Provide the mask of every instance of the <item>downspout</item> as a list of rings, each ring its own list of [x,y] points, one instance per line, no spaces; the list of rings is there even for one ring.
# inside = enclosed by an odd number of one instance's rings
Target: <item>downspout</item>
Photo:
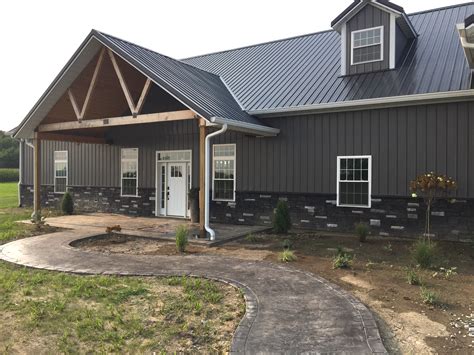
[[[21,207],[22,207],[21,200],[21,195],[22,175],[22,171],[23,153],[23,149],[24,141],[25,140],[21,139],[19,141],[19,173],[18,192],[18,206]]]
[[[223,124],[221,129],[206,136],[205,141],[205,214],[205,226],[204,224],[205,229],[210,235],[210,239],[211,241],[215,240],[215,231],[210,228],[209,218],[210,220],[210,194],[209,190],[210,184],[210,139],[214,137],[222,134],[227,131],[227,124]]]

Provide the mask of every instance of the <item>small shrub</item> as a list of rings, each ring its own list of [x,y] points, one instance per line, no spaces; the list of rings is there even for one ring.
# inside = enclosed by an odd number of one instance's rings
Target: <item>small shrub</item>
[[[333,268],[336,269],[346,268],[350,268],[352,264],[353,256],[351,253],[345,251],[341,248],[338,248],[337,252],[333,260]]]
[[[365,223],[361,222],[357,224],[355,228],[356,233],[358,236],[361,243],[365,242],[368,234],[369,234],[369,226]]]
[[[252,243],[253,243],[257,242],[257,238],[256,236],[252,234],[248,234],[245,238],[246,241]]]
[[[285,250],[289,250],[291,248],[292,244],[290,240],[289,239],[285,239],[282,244],[282,245]]]
[[[434,261],[436,250],[436,244],[428,240],[423,239],[419,239],[414,245],[411,252],[414,262],[422,268],[427,268],[431,267]]]
[[[423,303],[434,306],[435,305],[439,304],[439,298],[437,294],[430,290],[424,287],[421,287],[420,293]]]
[[[387,245],[383,247],[383,251],[384,250],[387,252],[391,253],[393,252],[393,248],[391,243],[389,241]]]
[[[407,280],[408,284],[413,285],[421,285],[421,280],[419,276],[415,270],[411,269],[408,270],[407,271]]]
[[[64,214],[68,215],[72,215],[73,213],[74,208],[74,204],[72,196],[70,192],[68,191],[66,191],[63,196],[61,203],[61,210]]]
[[[176,247],[178,252],[183,253],[185,252],[187,244],[188,244],[188,230],[186,226],[182,225],[181,225],[177,227],[176,232]]]
[[[292,251],[288,249],[285,250],[279,254],[279,260],[282,262],[292,262],[297,260],[297,258],[293,251]]]
[[[287,203],[284,201],[279,201],[276,208],[274,215],[273,224],[273,228],[275,233],[283,234],[288,232],[288,231],[291,227],[291,220]]]

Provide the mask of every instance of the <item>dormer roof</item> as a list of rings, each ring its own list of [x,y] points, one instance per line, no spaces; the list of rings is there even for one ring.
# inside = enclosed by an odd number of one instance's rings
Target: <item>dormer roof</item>
[[[370,5],[380,9],[389,13],[393,13],[396,16],[397,22],[407,38],[417,38],[417,33],[409,18],[402,7],[386,0],[354,0],[350,6],[349,6],[334,19],[331,23],[331,27],[335,30],[340,33],[343,24],[347,22],[364,8]]]

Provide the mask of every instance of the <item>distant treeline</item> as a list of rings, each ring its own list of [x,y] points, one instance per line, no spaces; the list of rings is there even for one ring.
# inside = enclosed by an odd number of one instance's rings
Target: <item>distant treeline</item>
[[[19,143],[15,140],[9,136],[4,133],[6,132],[0,131],[0,168],[19,168]]]

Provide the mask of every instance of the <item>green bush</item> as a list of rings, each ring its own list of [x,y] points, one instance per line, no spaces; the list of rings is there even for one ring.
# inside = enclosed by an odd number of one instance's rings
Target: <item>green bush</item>
[[[251,234],[248,234],[245,238],[246,241],[252,243],[256,243],[258,240],[256,236],[254,234],[250,233]]]
[[[277,205],[274,215],[273,224],[273,228],[275,233],[283,234],[288,232],[291,227],[291,220],[288,206],[286,202],[280,200]]]
[[[341,248],[338,248],[338,249],[335,256],[333,260],[333,268],[336,269],[346,268],[350,268],[352,264],[353,256],[351,253],[345,251]]]
[[[68,215],[72,215],[73,213],[74,208],[74,204],[73,200],[72,195],[69,191],[66,191],[63,196],[61,203],[61,210],[64,214]]]
[[[420,293],[423,303],[430,305],[435,305],[439,304],[439,298],[437,294],[430,290],[424,287],[421,287]]]
[[[297,260],[297,258],[293,251],[292,251],[288,249],[285,250],[279,254],[279,260],[282,262],[292,262]]]
[[[419,285],[421,284],[421,280],[419,276],[416,272],[416,271],[412,269],[408,269],[407,272],[407,280],[408,284],[413,285]]]
[[[430,268],[433,264],[436,254],[436,244],[428,240],[423,239],[419,239],[413,246],[411,252],[412,257],[414,262],[422,268]]]
[[[282,245],[285,250],[289,250],[291,248],[292,244],[290,240],[289,239],[285,239],[282,244]]]
[[[365,223],[361,222],[357,224],[355,228],[356,233],[359,237],[360,242],[362,242],[362,243],[366,241],[366,238],[369,233],[369,226]]]
[[[19,169],[13,169],[4,168],[0,169],[0,183],[7,182],[18,182],[19,180]]]
[[[187,244],[188,244],[188,230],[186,226],[185,225],[181,225],[177,227],[176,232],[176,247],[178,252],[183,253],[185,252]]]

